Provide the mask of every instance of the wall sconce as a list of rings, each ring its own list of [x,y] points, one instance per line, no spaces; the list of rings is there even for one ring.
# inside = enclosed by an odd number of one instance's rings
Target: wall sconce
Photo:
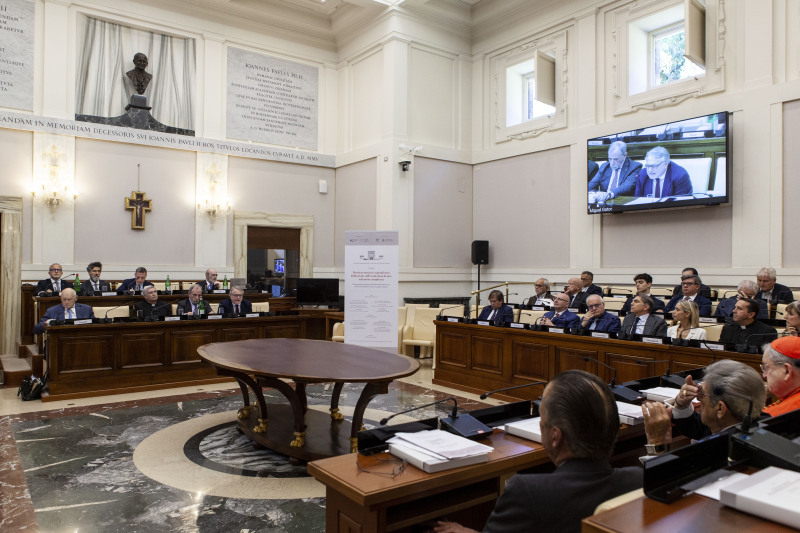
[[[50,149],[42,154],[43,166],[46,172],[47,176],[41,185],[41,192],[35,184],[31,191],[34,202],[39,193],[43,203],[53,212],[64,203],[64,202],[70,195],[75,200],[78,196],[77,191],[72,190],[69,183],[64,183],[62,176],[63,169],[62,164],[65,157],[65,153],[58,150],[58,148],[53,144]]]
[[[214,162],[205,172],[207,179],[207,190],[205,200],[197,204],[198,209],[204,211],[210,218],[212,225],[217,217],[226,216],[230,213],[231,207],[227,198],[223,195],[217,193],[217,187],[220,185],[219,178],[222,172]]]

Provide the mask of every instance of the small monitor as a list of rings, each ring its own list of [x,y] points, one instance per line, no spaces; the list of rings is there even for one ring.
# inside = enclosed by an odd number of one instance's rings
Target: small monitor
[[[285,259],[281,258],[277,258],[275,259],[274,260],[274,274],[284,274],[285,272]]]
[[[338,307],[339,303],[339,280],[336,278],[297,278],[297,291],[296,295],[297,301],[297,305]]]

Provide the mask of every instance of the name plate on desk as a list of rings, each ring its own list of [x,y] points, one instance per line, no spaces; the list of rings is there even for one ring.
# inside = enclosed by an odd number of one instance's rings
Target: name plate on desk
[[[206,317],[210,320],[221,319],[224,317],[222,315],[216,314],[211,314]]]
[[[603,338],[607,339],[611,337],[610,336],[607,332],[602,332],[592,331],[591,333],[591,337],[599,338]]]
[[[539,311],[544,311],[546,307],[542,306],[531,306],[530,310]]]
[[[256,312],[257,313],[248,313],[244,316],[247,318],[257,318],[261,315],[260,314]]]
[[[211,293],[216,294],[226,294],[228,291],[225,289],[216,289],[212,291],[211,292]]]
[[[549,327],[548,330],[548,332],[553,333],[563,334],[565,333],[565,329],[564,328],[554,327]]]
[[[699,317],[699,322],[702,323],[717,323],[718,321],[716,317]]]
[[[260,292],[263,294],[271,294],[271,290],[261,290]]]
[[[646,343],[657,344],[664,344],[663,339],[658,337],[653,337],[643,336],[642,338],[642,342]]]
[[[75,321],[74,319],[73,325],[81,325],[92,324],[92,319],[76,319]]]
[[[724,343],[706,342],[704,342],[700,344],[702,347],[706,347],[707,349],[719,351],[724,351],[725,347]]]
[[[475,323],[477,323],[477,325],[489,326],[490,325],[490,321],[479,320]]]
[[[456,317],[447,317],[446,320],[448,322],[452,322],[456,323],[460,322],[460,319]]]
[[[115,296],[117,295],[116,291],[112,291],[110,292],[102,292],[101,291],[100,296],[106,297],[107,296]]]
[[[181,316],[165,316],[164,319],[164,321],[179,321],[181,320]]]
[[[525,324],[523,323],[519,323],[511,322],[513,323],[509,323],[509,327],[517,329],[525,329]]]
[[[568,308],[568,312],[569,311],[573,313],[579,313],[579,308]]]

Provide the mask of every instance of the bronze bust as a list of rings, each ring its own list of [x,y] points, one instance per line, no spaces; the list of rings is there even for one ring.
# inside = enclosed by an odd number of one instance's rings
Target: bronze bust
[[[144,70],[148,65],[148,57],[143,53],[136,53],[133,59],[133,61],[135,68],[127,72],[126,75],[132,82],[137,94],[142,95],[152,79],[152,75]]]

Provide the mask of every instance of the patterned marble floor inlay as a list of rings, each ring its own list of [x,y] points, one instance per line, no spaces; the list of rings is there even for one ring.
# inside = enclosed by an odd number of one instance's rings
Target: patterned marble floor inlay
[[[271,451],[255,449],[235,428],[235,412],[241,404],[240,395],[222,394],[162,398],[123,404],[111,404],[9,416],[0,421],[8,431],[5,438],[0,438],[1,463],[0,485],[8,488],[5,480],[13,480],[13,506],[3,500],[0,530],[11,524],[34,532],[97,532],[120,531],[144,532],[251,531],[323,532],[325,528],[324,487],[306,474],[304,467],[291,466],[286,458]],[[407,383],[394,383],[387,394],[375,398],[365,414],[366,427],[374,427],[380,417],[448,396],[439,392]],[[309,409],[327,410],[331,390],[322,385],[308,387]],[[348,418],[363,386],[347,385],[340,397],[340,408]],[[443,415],[449,411],[448,404],[416,411],[413,418]],[[459,401],[459,408],[470,409],[478,402]],[[281,401],[280,395],[270,391],[268,401]]]

